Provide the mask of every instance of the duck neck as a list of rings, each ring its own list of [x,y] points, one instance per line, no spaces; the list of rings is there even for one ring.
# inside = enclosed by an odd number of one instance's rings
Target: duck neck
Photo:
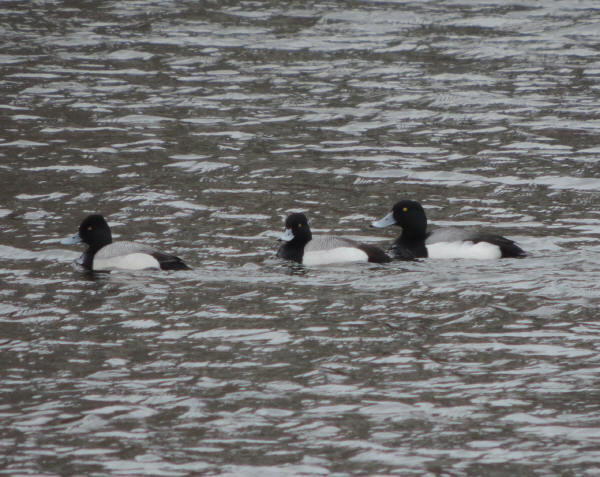
[[[295,261],[302,264],[304,253],[304,249],[306,244],[312,239],[312,235],[309,229],[300,234],[296,233],[293,239],[287,242],[281,246],[277,256],[279,256],[286,259]]]
[[[100,241],[96,241],[92,244],[88,244],[88,248],[85,251],[83,255],[83,262],[82,264],[84,268],[91,270],[93,269],[93,260],[96,253],[103,247],[112,243],[112,238],[110,235],[104,239]]]
[[[425,244],[426,235],[420,234],[409,234],[403,233],[396,241],[392,247],[394,254],[398,257],[405,259],[423,258],[429,256]]]
[[[310,230],[303,230],[302,233],[296,232],[293,239],[286,243],[291,246],[298,249],[303,251],[305,246],[312,238],[312,234]]]
[[[83,256],[82,266],[88,270],[92,270],[93,266],[93,259],[95,254],[97,250],[93,251],[91,247],[89,247],[84,251]]]
[[[407,242],[412,242],[423,241],[427,238],[426,225],[421,227],[403,228],[402,233],[400,237],[401,240]]]

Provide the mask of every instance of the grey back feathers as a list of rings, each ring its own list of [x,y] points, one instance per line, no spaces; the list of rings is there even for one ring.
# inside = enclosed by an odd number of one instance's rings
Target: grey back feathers
[[[307,243],[304,249],[305,253],[308,252],[314,252],[328,250],[341,247],[357,247],[357,243],[351,240],[339,237],[328,235],[321,235],[319,236],[313,236],[312,240]]]
[[[476,230],[463,229],[452,227],[434,229],[427,238],[425,242],[426,244],[430,244],[442,242],[450,242],[473,241],[478,234]]]
[[[96,253],[95,257],[99,259],[108,259],[135,253],[143,253],[151,255],[157,251],[150,246],[131,241],[120,241],[118,242],[114,242],[103,247]]]

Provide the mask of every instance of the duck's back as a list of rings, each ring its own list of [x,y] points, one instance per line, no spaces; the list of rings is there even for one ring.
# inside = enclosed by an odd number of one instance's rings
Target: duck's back
[[[304,254],[302,259],[302,263],[308,266],[365,261],[369,261],[366,253],[358,248],[356,243],[348,239],[327,235],[315,236],[305,245]]]
[[[460,258],[493,259],[511,257],[520,257],[525,256],[525,253],[514,241],[499,235],[474,229],[463,229],[452,227],[437,229],[431,232],[426,240],[427,251],[430,258]]]
[[[318,235],[320,236],[315,236],[305,245],[305,253],[331,250],[338,248],[357,248],[358,243],[348,239],[330,235]]]
[[[389,262],[390,259],[385,252],[376,246],[357,242],[350,239],[328,235],[314,236],[306,245],[304,250],[303,263],[307,265],[312,265],[354,262],[373,262],[382,263]]]
[[[153,247],[135,242],[129,241],[122,241],[118,242],[114,242],[103,247],[95,254],[93,261],[93,270],[109,270],[118,269],[135,270],[152,269],[175,270],[189,269],[181,259],[175,256],[157,251]]]

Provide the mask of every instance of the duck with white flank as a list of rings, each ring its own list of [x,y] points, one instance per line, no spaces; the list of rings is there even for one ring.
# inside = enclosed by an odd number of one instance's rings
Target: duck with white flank
[[[371,226],[380,228],[395,225],[402,227],[402,232],[391,248],[391,254],[395,259],[436,258],[461,258],[484,259],[513,258],[524,257],[525,253],[514,241],[493,233],[483,231],[454,228],[442,228],[429,232],[427,228],[427,219],[423,207],[417,202],[409,200],[402,200],[395,204],[391,212],[380,220],[372,222]]]
[[[316,236],[312,235],[306,216],[301,213],[293,213],[287,217],[285,224],[285,231],[281,238],[285,243],[278,249],[277,257],[298,262],[309,266],[356,262],[364,262],[385,263],[391,260],[385,252],[377,246],[356,242],[352,240],[328,235]]]
[[[80,225],[79,230],[74,236],[60,242],[64,244],[86,243],[88,247],[83,254],[83,267],[89,270],[99,271],[156,269],[169,270],[186,270],[190,268],[178,257],[160,252],[149,246],[135,242],[127,241],[113,242],[110,228],[102,215],[94,214],[85,218]]]

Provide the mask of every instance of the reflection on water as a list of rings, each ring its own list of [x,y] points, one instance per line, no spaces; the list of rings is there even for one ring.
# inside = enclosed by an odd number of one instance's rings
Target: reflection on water
[[[598,471],[599,409],[597,393],[600,280],[598,141],[599,16],[594,2],[448,2],[279,3],[157,2],[51,3],[6,2],[1,6],[2,76],[0,159],[0,275],[2,468],[7,475],[256,475],[439,475],[595,475]],[[399,230],[373,231],[367,225],[402,197],[422,201],[433,225],[485,226],[517,240],[529,257],[496,262],[430,261],[307,269],[276,260],[277,240],[288,212],[307,211],[315,233],[337,233],[387,246]],[[174,252],[194,268],[185,272],[85,274],[74,263],[82,252],[58,244],[92,211],[105,214],[117,239],[142,241]]]

